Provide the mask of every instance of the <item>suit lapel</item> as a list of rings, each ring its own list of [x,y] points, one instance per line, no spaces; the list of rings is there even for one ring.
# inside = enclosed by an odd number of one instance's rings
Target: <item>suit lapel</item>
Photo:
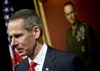
[[[25,69],[22,71],[26,71],[25,70],[28,71],[29,67],[29,65],[28,58],[26,58],[23,62],[23,66],[22,64],[23,67],[21,68]]]
[[[55,57],[54,50],[49,46],[48,45],[47,53],[45,59],[45,60],[42,71],[53,71],[53,70],[55,66],[55,63],[54,65],[53,61]]]

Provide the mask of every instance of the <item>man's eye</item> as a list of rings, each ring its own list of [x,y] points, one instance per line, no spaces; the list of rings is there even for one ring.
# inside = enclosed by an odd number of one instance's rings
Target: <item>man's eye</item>
[[[15,38],[17,38],[21,36],[22,35],[15,35]]]
[[[70,14],[65,14],[67,16]]]

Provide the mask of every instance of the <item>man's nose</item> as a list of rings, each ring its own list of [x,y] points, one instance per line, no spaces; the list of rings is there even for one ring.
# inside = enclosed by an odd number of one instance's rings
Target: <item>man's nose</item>
[[[11,47],[14,47],[17,43],[15,38],[14,37],[12,38],[10,43]]]

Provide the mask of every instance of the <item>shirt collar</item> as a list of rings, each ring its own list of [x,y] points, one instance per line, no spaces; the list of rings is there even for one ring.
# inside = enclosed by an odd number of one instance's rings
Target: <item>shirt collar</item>
[[[71,25],[71,26],[73,30],[76,29],[78,22],[78,20],[77,20],[75,25]]]
[[[45,57],[47,49],[47,45],[48,44],[44,43],[42,48],[38,54],[33,61],[37,63],[38,64],[43,64],[44,62]],[[31,62],[30,58],[29,60],[29,64]]]

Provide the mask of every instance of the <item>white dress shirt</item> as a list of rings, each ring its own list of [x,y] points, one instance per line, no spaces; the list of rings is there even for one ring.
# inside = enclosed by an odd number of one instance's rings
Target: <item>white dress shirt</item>
[[[44,43],[42,48],[38,54],[33,61],[37,63],[36,68],[35,66],[35,71],[42,71],[43,66],[46,54],[47,50],[47,46],[46,43]],[[33,60],[29,59],[29,63]]]

